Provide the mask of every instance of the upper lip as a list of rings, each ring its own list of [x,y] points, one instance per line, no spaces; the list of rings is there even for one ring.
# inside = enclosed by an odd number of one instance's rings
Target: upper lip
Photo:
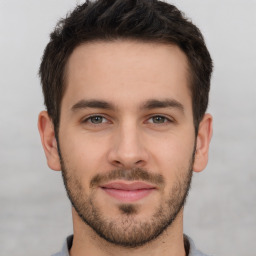
[[[139,181],[129,183],[118,181],[114,182],[112,182],[102,185],[101,188],[113,189],[122,190],[132,191],[132,190],[149,189],[155,189],[156,187],[154,185],[147,183]]]

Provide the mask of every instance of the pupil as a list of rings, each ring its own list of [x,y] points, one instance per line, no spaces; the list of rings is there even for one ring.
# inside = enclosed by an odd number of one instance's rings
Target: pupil
[[[153,118],[155,119],[153,119],[155,123],[163,123],[164,119],[163,117],[159,116],[155,117]]]
[[[92,117],[91,121],[93,122],[91,123],[101,123],[102,121],[102,117],[98,116],[94,116],[96,117]]]

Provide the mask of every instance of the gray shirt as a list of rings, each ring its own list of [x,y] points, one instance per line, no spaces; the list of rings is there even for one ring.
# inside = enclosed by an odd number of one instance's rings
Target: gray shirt
[[[207,255],[196,249],[195,245],[191,238],[186,235],[184,235],[185,247],[186,251],[188,251],[188,256],[207,256]],[[71,248],[73,240],[73,235],[72,235],[68,237],[67,238],[63,246],[61,251],[51,256],[70,256],[69,253],[69,249]]]

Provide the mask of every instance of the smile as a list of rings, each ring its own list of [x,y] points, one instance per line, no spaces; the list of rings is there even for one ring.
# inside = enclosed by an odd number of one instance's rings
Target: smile
[[[123,182],[111,182],[100,187],[105,193],[114,198],[122,202],[134,202],[144,198],[157,189],[156,188],[156,187],[152,185],[142,182],[125,183]]]

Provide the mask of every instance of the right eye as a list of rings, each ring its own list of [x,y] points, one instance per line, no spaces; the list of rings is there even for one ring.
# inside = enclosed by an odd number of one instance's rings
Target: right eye
[[[84,120],[83,119],[83,123],[90,123],[95,125],[99,124],[106,123],[108,122],[106,118],[102,116],[98,115],[93,115],[95,116],[91,116],[87,118]]]

